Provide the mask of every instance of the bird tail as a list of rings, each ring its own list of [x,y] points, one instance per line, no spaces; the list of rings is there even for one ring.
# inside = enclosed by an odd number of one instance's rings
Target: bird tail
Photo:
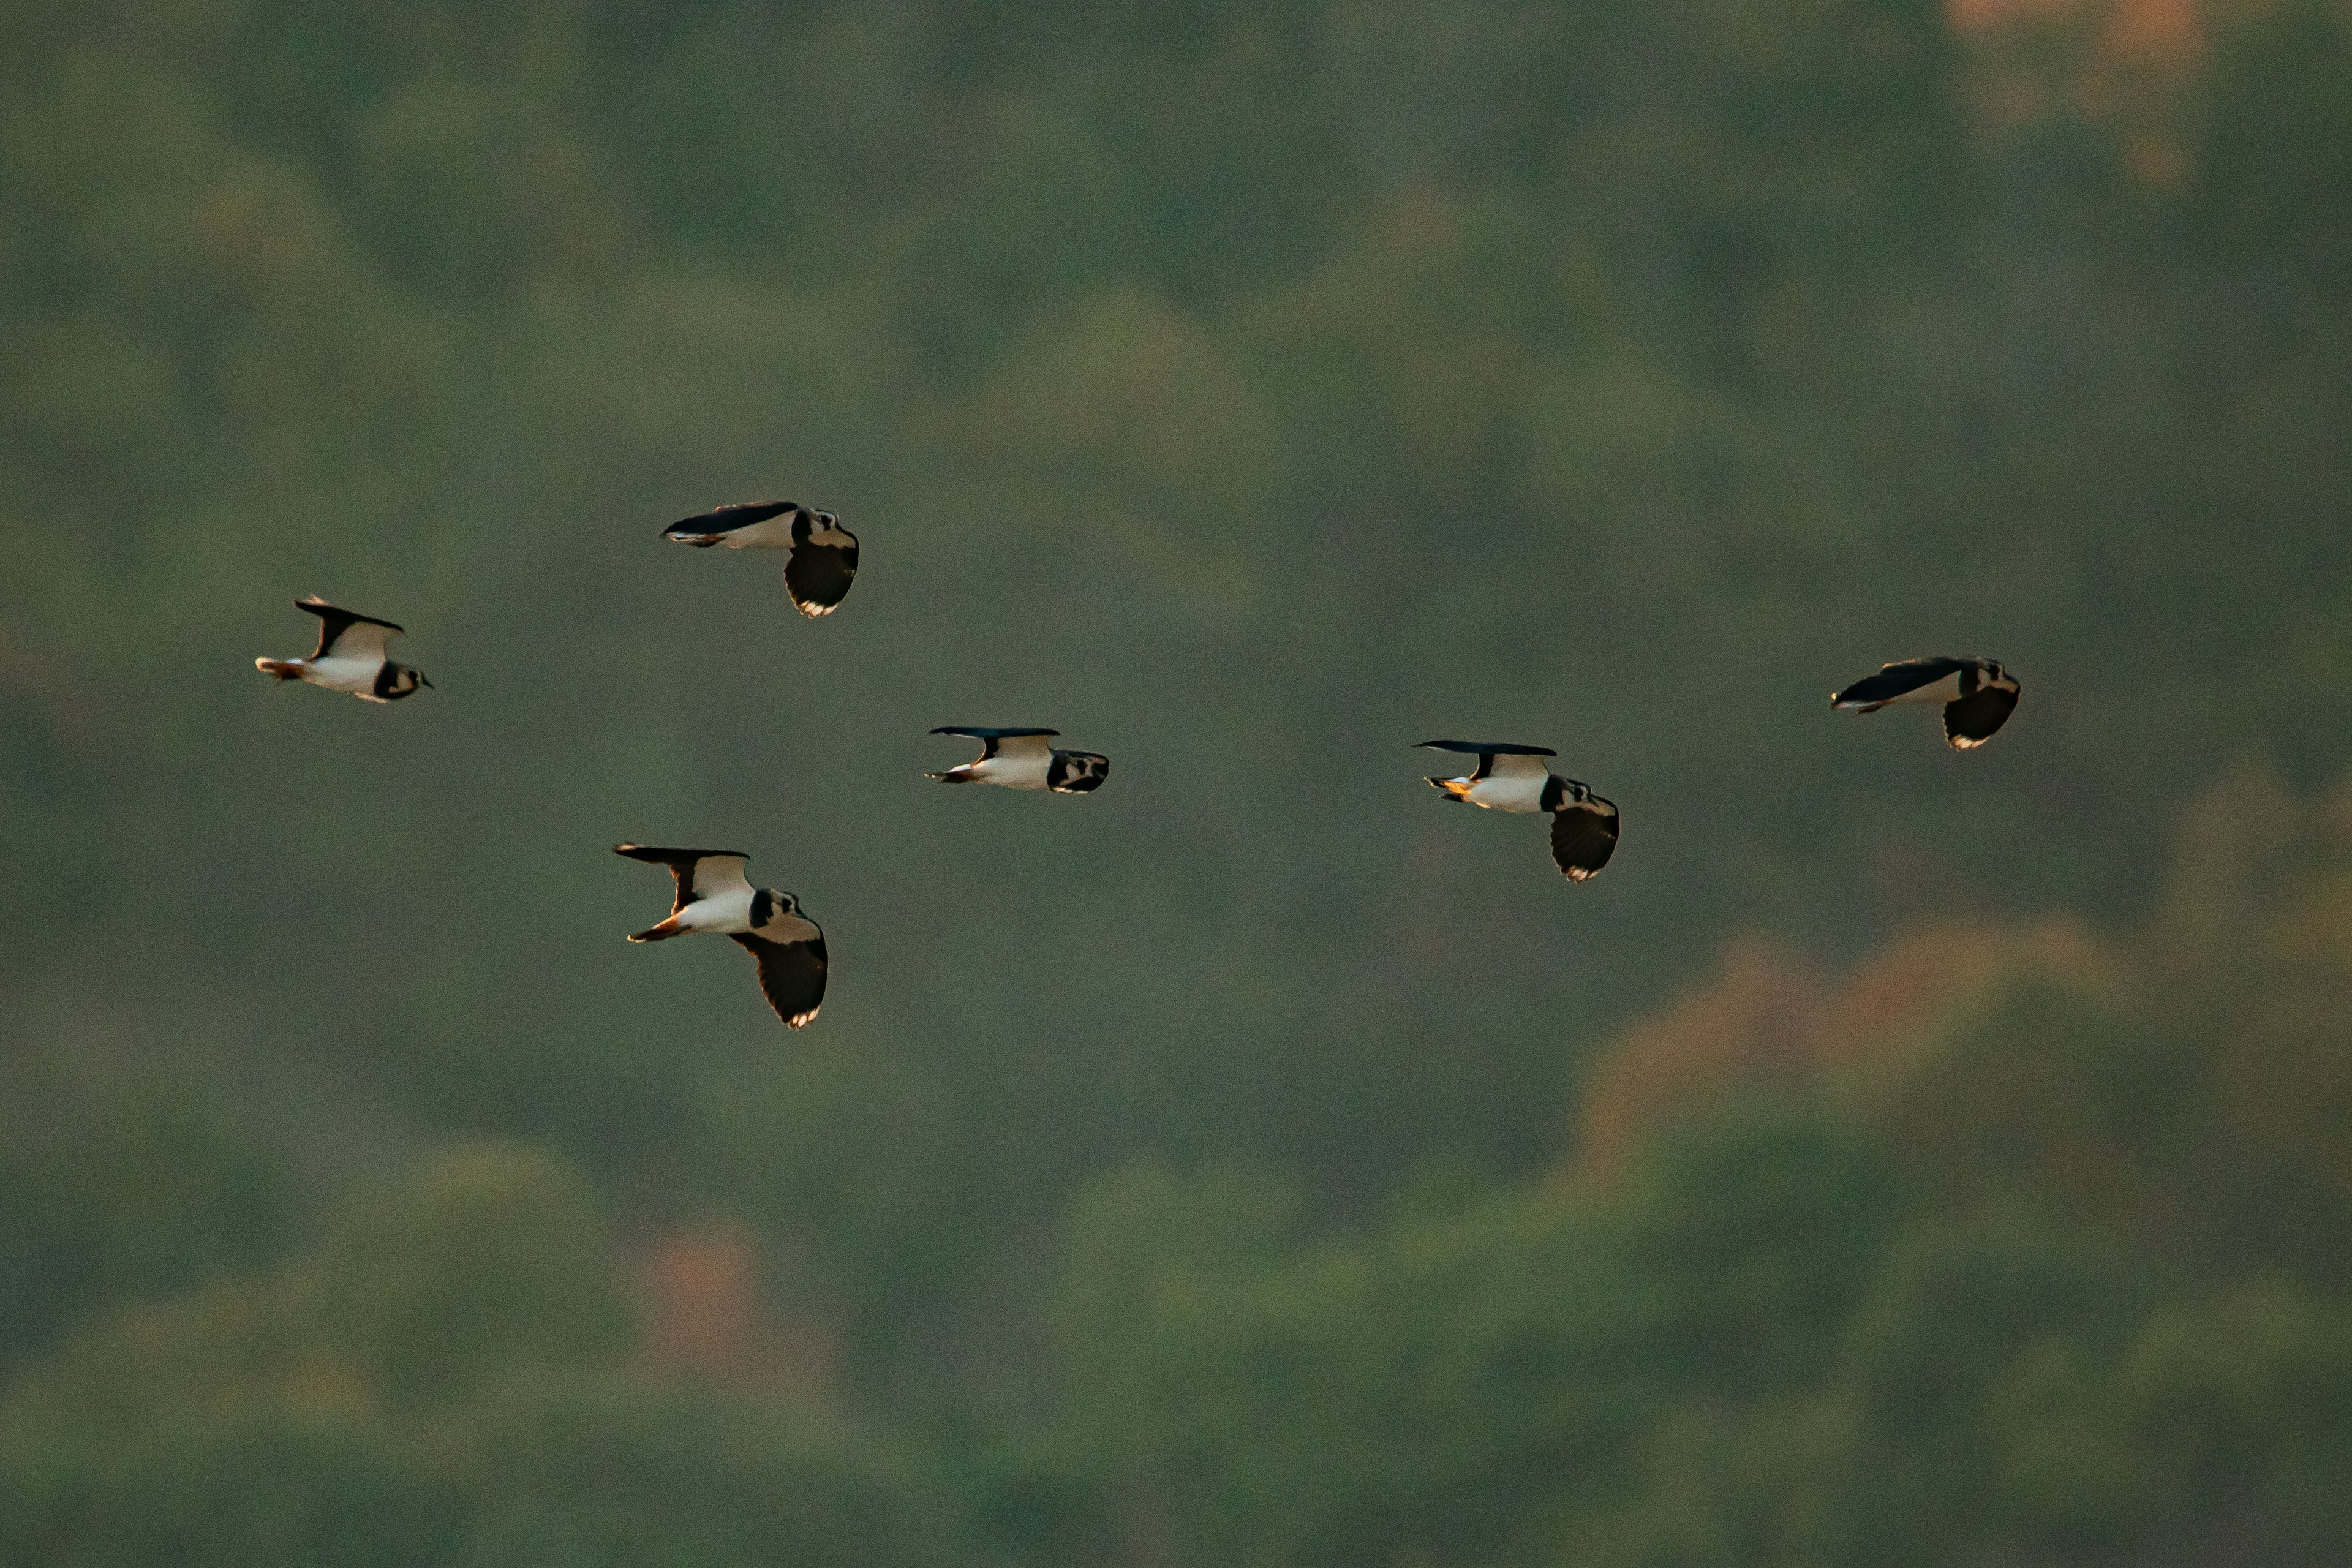
[[[703,548],[712,547],[719,543],[723,536],[719,534],[700,534],[672,530],[666,532],[664,537],[673,542]]]
[[[1425,782],[1444,793],[1448,799],[1457,802],[1465,801],[1465,796],[1456,781],[1430,776],[1425,778]]]
[[[935,781],[958,784],[973,782],[974,775],[961,766],[943,772],[926,773],[925,777]]]
[[[272,676],[280,682],[299,679],[301,672],[298,662],[258,658],[255,661],[257,669]]]
[[[674,915],[656,925],[640,932],[631,933],[626,940],[632,942],[652,942],[667,939],[683,933],[677,925]]]

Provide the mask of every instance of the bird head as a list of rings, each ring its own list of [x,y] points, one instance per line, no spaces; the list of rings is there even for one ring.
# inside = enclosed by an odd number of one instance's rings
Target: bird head
[[[392,685],[387,696],[395,699],[411,695],[421,688],[431,688],[431,683],[417,668],[394,664]]]

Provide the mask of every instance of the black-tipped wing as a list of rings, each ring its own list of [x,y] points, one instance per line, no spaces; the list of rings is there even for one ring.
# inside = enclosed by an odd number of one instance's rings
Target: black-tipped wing
[[[331,605],[315,595],[294,602],[297,608],[320,617],[321,637],[312,658],[383,657],[390,637],[404,633],[398,625]]]
[[[614,845],[614,853],[632,858],[665,866],[671,871],[676,884],[672,914],[699,899],[711,896],[714,892],[740,886],[749,889],[745,872],[748,857],[737,851],[664,847],[627,844]]]
[[[1454,740],[1433,740],[1415,744],[1417,749],[1434,749],[1477,755],[1521,755],[1553,757],[1559,754],[1551,749],[1517,743],[1472,742]]]
[[[817,1016],[826,987],[828,955],[822,933],[810,941],[781,943],[751,934],[733,934],[731,939],[751,952],[757,961],[761,989],[773,1010],[789,1028],[799,1029],[812,1022]]]
[[[662,531],[665,539],[715,541],[728,533],[798,510],[795,501],[743,503],[726,506],[672,523]]]
[[[1881,670],[1832,695],[1832,707],[1877,705],[1892,701],[1958,673],[1967,662],[1948,656],[1900,661],[1884,666]]]
[[[1967,750],[1981,745],[2001,728],[2018,704],[2020,694],[2017,690],[1988,687],[1946,704],[1942,713],[1948,742],[1953,749]]]
[[[802,614],[814,618],[828,615],[841,604],[850,588],[857,567],[857,546],[833,546],[801,542],[792,548],[783,572],[789,596]]]
[[[1552,856],[1559,870],[1571,880],[1581,881],[1596,874],[1608,863],[1619,840],[1620,813],[1614,804],[1594,795],[1580,802],[1571,802],[1554,813],[1551,829]]]

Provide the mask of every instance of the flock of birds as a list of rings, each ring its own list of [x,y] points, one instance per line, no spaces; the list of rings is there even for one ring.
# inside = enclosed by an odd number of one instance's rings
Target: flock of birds
[[[788,1028],[800,1029],[818,1016],[830,963],[823,932],[793,894],[750,884],[743,852],[622,844],[616,854],[667,868],[675,881],[674,905],[666,919],[627,939],[648,943],[694,932],[727,935],[754,955],[763,994]],[[1471,773],[1425,780],[1450,800],[1505,813],[1549,816],[1553,862],[1570,881],[1585,881],[1607,866],[1620,837],[1620,809],[1583,783],[1550,773],[1549,748],[1509,742],[1433,740],[1419,747],[1476,757]],[[784,501],[728,506],[670,524],[661,537],[693,546],[786,550],[783,581],[794,605],[807,617],[827,616],[843,604],[858,569],[858,541],[832,513]],[[1899,702],[1940,704],[1948,743],[1957,751],[1978,748],[2001,728],[2019,701],[2021,685],[1996,659],[1938,656],[1895,662],[1832,695],[1832,709],[1868,713]],[[312,595],[296,603],[320,621],[319,647],[304,659],[257,658],[257,667],[282,682],[299,680],[377,702],[397,701],[432,685],[418,669],[390,658],[389,640],[404,631],[397,624],[340,608]],[[1054,729],[941,726],[930,733],[979,740],[984,750],[974,761],[925,775],[936,781],[1063,794],[1088,794],[1107,781],[1110,761],[1100,753],[1055,748]]]

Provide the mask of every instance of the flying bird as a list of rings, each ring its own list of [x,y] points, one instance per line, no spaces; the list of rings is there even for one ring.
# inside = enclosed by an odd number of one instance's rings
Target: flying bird
[[[835,514],[786,501],[731,505],[676,522],[664,531],[665,539],[702,548],[723,544],[732,549],[789,549],[783,574],[789,595],[803,616],[819,617],[831,614],[845,599],[858,565],[857,537],[840,525]]]
[[[391,660],[386,650],[389,640],[404,629],[393,623],[335,607],[312,595],[295,602],[297,607],[320,618],[319,648],[309,658],[289,660],[257,658],[256,668],[282,682],[298,679],[378,702],[390,702],[413,695],[419,688],[431,686],[419,669]]]
[[[935,728],[930,733],[979,739],[984,743],[982,755],[971,763],[925,775],[939,782],[991,784],[1009,788],[1080,794],[1097,789],[1108,776],[1109,760],[1099,753],[1050,748],[1047,741],[1060,733],[1052,729],[960,727]]]
[[[676,880],[674,908],[664,921],[628,938],[633,942],[657,942],[683,934],[708,932],[727,935],[756,958],[762,992],[778,1016],[792,1029],[803,1028],[816,1017],[825,991],[828,957],[822,929],[804,916],[795,896],[771,889],[754,889],[744,876],[748,858],[740,852],[619,844],[614,849],[624,857],[667,866]]]
[[[2021,686],[1998,661],[1980,658],[1936,657],[1888,663],[1878,672],[1832,694],[1832,710],[1874,712],[1892,703],[1941,703],[1947,742],[1957,751],[1979,747],[2002,727],[2019,702]]]
[[[1551,815],[1551,853],[1559,871],[1572,881],[1588,880],[1609,862],[1620,837],[1620,814],[1616,805],[1592,793],[1585,784],[1551,773],[1543,760],[1558,754],[1549,749],[1514,743],[1438,740],[1418,743],[1419,747],[1476,755],[1475,771],[1457,778],[1429,777],[1426,781],[1452,800],[1510,813]]]

